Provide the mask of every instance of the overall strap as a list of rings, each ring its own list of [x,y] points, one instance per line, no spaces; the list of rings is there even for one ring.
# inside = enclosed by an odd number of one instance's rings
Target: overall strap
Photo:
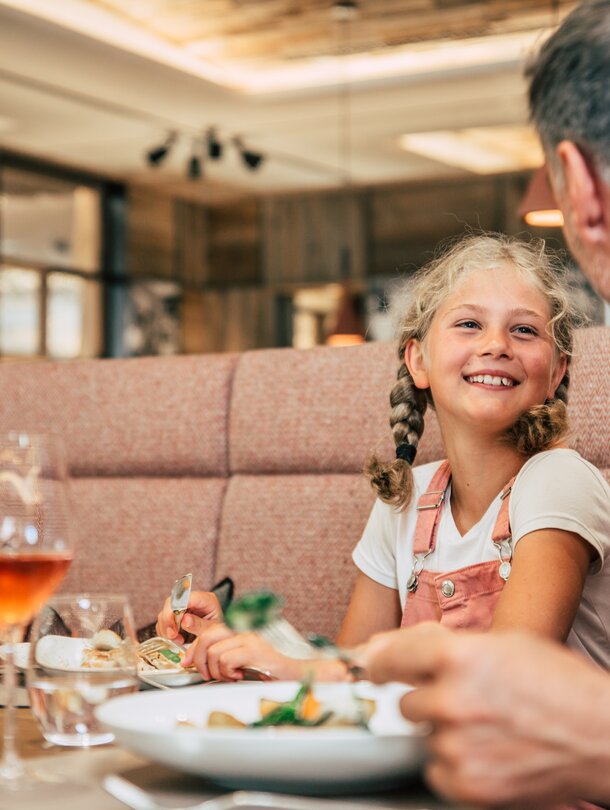
[[[444,500],[445,492],[451,476],[449,462],[445,459],[440,465],[431,480],[426,492],[422,494],[416,507],[418,513],[413,542],[413,551],[414,555],[431,553],[434,549],[439,519],[441,512],[440,508]]]
[[[500,496],[502,502],[494,527],[492,534],[492,542],[498,543],[511,538],[510,522],[509,515],[509,507],[510,495],[516,476],[514,476],[504,487]]]
[[[498,572],[499,576],[506,582],[511,572],[512,566],[512,556],[513,550],[509,514],[509,507],[510,495],[516,476],[514,476],[503,489],[500,496],[502,502],[494,527],[492,534],[492,540],[497,550],[500,561]]]

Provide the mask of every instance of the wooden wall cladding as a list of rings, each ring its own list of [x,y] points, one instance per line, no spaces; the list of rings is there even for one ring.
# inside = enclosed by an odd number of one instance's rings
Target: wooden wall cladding
[[[366,240],[364,222],[363,192],[355,191],[351,193],[325,193],[265,199],[262,204],[263,220],[263,261],[265,281],[270,284],[301,283],[320,283],[338,281],[342,276],[341,252],[344,247],[349,244],[351,256],[350,274],[352,278],[363,278],[365,273]]]
[[[241,202],[208,209],[207,282],[214,285],[226,285],[259,283],[262,279],[261,252],[261,226],[260,203],[255,198]]]
[[[371,276],[388,276],[426,263],[441,240],[460,234],[467,228],[497,230],[515,234],[526,229],[515,213],[529,177],[527,173],[495,177],[475,177],[338,192],[246,199],[214,207],[159,196],[140,190],[130,193],[128,261],[131,274],[173,277],[189,287],[233,287],[237,285],[293,286],[339,281],[342,275],[341,249],[350,244],[350,277],[359,281]],[[539,235],[557,236],[557,231]]]
[[[342,278],[341,250],[348,241],[351,260],[350,277],[366,288],[368,279],[386,279],[417,268],[431,258],[440,241],[463,233],[467,228],[496,230],[514,234],[528,231],[515,214],[530,175],[523,173],[494,177],[474,177],[337,192],[246,199],[214,207],[160,197],[140,190],[130,193],[129,226],[129,270],[134,275],[173,277],[183,285],[182,317],[184,350],[188,353],[235,351],[276,345],[281,338],[280,300],[300,287],[338,281]],[[536,236],[548,237],[551,247],[563,247],[560,230],[536,231]]]
[[[467,227],[496,230],[503,229],[502,214],[503,207],[499,201],[497,184],[489,179],[476,178],[472,180],[448,181],[441,183],[424,183],[405,186],[374,189],[369,192],[368,206],[370,245],[369,274],[374,275],[391,275],[397,271],[419,267],[431,258],[437,245],[441,240],[462,234]]]
[[[133,187],[128,191],[127,240],[127,270],[130,275],[169,278],[175,278],[175,241],[174,200],[170,197],[157,194],[147,189]]]
[[[200,286],[206,284],[209,280],[210,274],[209,255],[209,218],[208,209],[199,204],[181,200],[176,200],[174,210],[174,223],[176,247],[176,270],[178,278],[185,284],[191,286]]]
[[[185,290],[182,305],[183,345],[185,353],[241,351],[274,346],[276,342],[274,310],[275,300],[270,290],[259,287],[237,287],[230,290],[215,290],[209,291]]]

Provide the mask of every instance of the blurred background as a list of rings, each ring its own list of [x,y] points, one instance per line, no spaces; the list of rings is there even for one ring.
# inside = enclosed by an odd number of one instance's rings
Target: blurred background
[[[558,0],[338,0],[0,0],[0,355],[4,360],[215,352],[278,346],[306,346],[392,338],[389,308],[401,280],[431,258],[437,243],[470,227],[544,236],[555,249],[565,247],[543,174],[541,149],[528,119],[523,68],[527,57],[575,4]],[[571,267],[574,295],[587,305],[592,322],[608,322],[608,315],[575,266]],[[525,223],[524,213],[551,209],[542,226]]]

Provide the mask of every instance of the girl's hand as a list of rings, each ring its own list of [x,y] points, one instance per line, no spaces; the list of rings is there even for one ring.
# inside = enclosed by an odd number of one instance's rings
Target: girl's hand
[[[182,662],[183,667],[194,664],[206,680],[236,681],[243,679],[242,667],[254,667],[267,671],[276,678],[283,680],[299,680],[303,678],[312,662],[288,658],[255,633],[246,633],[236,634],[223,624],[211,624],[195,641],[189,648]]]
[[[223,615],[218,598],[212,592],[198,591],[193,591],[190,596],[187,611],[182,618],[181,627],[190,634],[199,635],[212,622],[221,622]],[[168,598],[165,602],[161,611],[158,615],[156,626],[156,631],[159,636],[181,643],[185,641],[184,636],[178,632],[175,618]]]

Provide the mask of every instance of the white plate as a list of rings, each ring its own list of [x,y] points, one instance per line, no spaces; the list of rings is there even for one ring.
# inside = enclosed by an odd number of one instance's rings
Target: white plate
[[[96,667],[82,667],[83,651],[91,646],[89,639],[49,635],[39,640],[37,647],[37,662],[44,668],[72,672],[85,672],[90,673],[95,671]],[[161,685],[172,687],[180,687],[200,683],[203,679],[200,673],[175,669],[159,671],[151,670],[143,673],[147,679]],[[16,644],[14,654],[16,666],[21,669],[27,669],[30,644],[26,643]],[[107,672],[113,672],[113,668],[107,668],[100,671]],[[0,647],[0,656],[5,648]]]
[[[246,723],[259,718],[258,706],[261,697],[284,701],[293,698],[299,685],[293,682],[272,683],[218,684],[205,689],[195,687],[173,692],[152,692],[116,698],[95,709],[99,719],[113,731],[117,740],[128,748],[151,759],[187,772],[206,777],[230,788],[296,790],[309,793],[336,793],[393,787],[420,769],[423,759],[423,730],[407,722],[400,713],[398,702],[408,687],[397,684],[374,686],[370,684],[317,684],[314,689],[316,696],[326,702],[344,703],[347,690],[356,689],[358,695],[373,698],[377,704],[370,732],[358,728],[260,729],[209,729],[204,726],[211,710],[228,711]],[[177,726],[178,719],[194,723],[198,728]]]
[[[28,665],[28,661],[30,645],[28,642],[22,642],[20,643],[16,643],[13,650],[14,662],[16,669],[25,670]],[[0,648],[0,658],[4,659],[7,645],[2,645]]]
[[[82,658],[84,649],[90,645],[87,639],[50,635],[40,639],[37,646],[37,661],[40,665],[49,669],[72,671],[91,671],[91,669],[82,667]],[[27,670],[30,648],[30,642],[16,644],[14,650],[14,659],[16,668]],[[0,650],[0,655],[4,658],[5,644]]]
[[[202,676],[198,671],[180,670],[147,670],[142,673],[138,672],[138,676],[143,675],[142,682],[151,681],[162,686],[175,687],[184,687],[200,683],[204,680]]]
[[[53,635],[47,635],[38,640],[35,653],[36,661],[40,666],[51,669],[74,672],[82,671],[91,672],[92,668],[82,666],[84,650],[91,647],[90,640],[85,638],[72,637]]]

